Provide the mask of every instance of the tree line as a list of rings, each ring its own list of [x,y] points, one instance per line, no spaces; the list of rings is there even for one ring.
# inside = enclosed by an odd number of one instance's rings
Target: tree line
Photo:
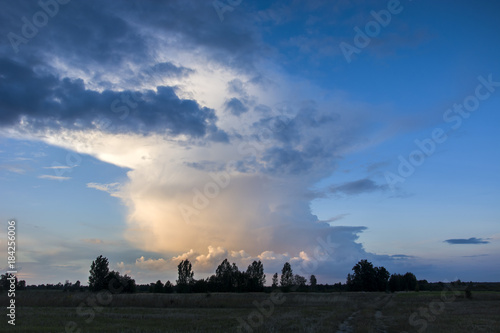
[[[89,274],[88,287],[81,285],[80,281],[73,283],[46,284],[26,286],[25,280],[15,281],[17,290],[34,289],[60,290],[73,292],[89,290],[95,292],[103,290],[108,290],[114,293],[128,293],[141,292],[164,293],[237,292],[257,292],[268,291],[278,288],[285,292],[289,291],[308,292],[357,291],[401,291],[442,290],[443,283],[430,283],[425,280],[417,280],[416,276],[410,272],[403,274],[390,274],[385,267],[374,267],[372,263],[365,259],[358,262],[347,276],[345,284],[339,283],[332,285],[318,283],[315,275],[311,275],[308,280],[303,276],[293,273],[290,263],[286,262],[281,271],[281,277],[277,272],[272,276],[271,287],[265,286],[266,278],[262,261],[254,261],[244,270],[240,271],[235,263],[231,263],[226,259],[217,267],[214,274],[204,279],[195,279],[191,262],[187,260],[182,261],[177,265],[178,277],[174,284],[168,280],[165,284],[160,279],[155,283],[137,285],[134,279],[126,274],[122,275],[118,272],[109,270],[109,260],[101,255],[91,263]],[[0,289],[8,290],[7,273],[0,276]],[[455,284],[465,284],[458,280]]]
[[[352,269],[353,273],[348,273],[346,284],[349,291],[389,291],[393,292],[398,291],[420,291],[419,284],[414,274],[409,272],[403,275],[399,274],[390,274],[385,267],[374,267],[372,263],[366,260],[360,260]],[[428,284],[426,280],[421,280],[423,285]]]

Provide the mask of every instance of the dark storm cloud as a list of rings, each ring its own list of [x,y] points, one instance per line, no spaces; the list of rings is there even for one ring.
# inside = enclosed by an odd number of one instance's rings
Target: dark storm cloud
[[[380,185],[376,184],[373,180],[366,178],[350,182],[345,183],[341,185],[335,186],[330,187],[330,191],[333,193],[342,193],[348,195],[355,195],[367,192],[371,192],[379,190],[387,190],[387,185]]]
[[[216,118],[214,110],[201,106],[194,100],[179,99],[172,87],[161,86],[155,91],[150,90],[142,92],[129,91],[119,92],[108,90],[100,92],[87,89],[82,80],[61,79],[52,75],[40,75],[30,68],[7,59],[0,59],[0,125],[9,126],[18,124],[23,117],[34,127],[99,128],[117,132],[126,132],[130,131],[141,133],[152,131],[167,133],[172,135],[185,134],[195,137],[209,136],[215,141],[227,141],[227,135],[219,130],[215,125]]]
[[[158,36],[172,35],[177,37],[173,43],[186,49],[203,48],[211,54],[212,59],[241,68],[253,68],[252,58],[260,48],[252,26],[245,17],[245,11],[235,12],[226,16],[224,23],[220,22],[217,14],[211,2],[186,1],[146,1],[134,2],[119,0],[114,2],[91,1],[72,1],[64,5],[59,5],[56,14],[43,26],[37,29],[35,36],[29,36],[27,43],[18,44],[20,56],[29,57],[35,52],[39,54],[57,54],[73,60],[75,65],[81,65],[79,59],[85,59],[85,65],[91,62],[113,66],[118,66],[132,59],[145,62],[157,53]],[[34,14],[44,11],[37,1],[15,1],[2,5],[0,34],[5,37],[11,32],[23,37],[22,29],[24,24],[23,17],[32,23]],[[7,38],[2,38],[4,52],[15,53]],[[163,39],[162,44],[168,46]]]
[[[478,238],[472,237],[468,239],[449,239],[444,241],[444,242],[455,245],[458,244],[486,244],[491,243],[487,240],[482,238]]]

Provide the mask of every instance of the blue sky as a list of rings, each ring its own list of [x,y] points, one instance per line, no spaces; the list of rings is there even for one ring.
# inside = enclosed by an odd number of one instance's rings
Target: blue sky
[[[254,260],[261,259],[268,275],[280,270],[286,260],[297,273],[317,276],[320,283],[342,282],[358,260],[367,259],[395,274],[410,271],[429,281],[461,280],[498,281],[500,244],[499,217],[500,159],[498,126],[500,122],[499,4],[488,1],[352,1],[264,2],[202,3],[191,1],[94,2],[74,0],[66,4],[48,0],[41,3],[22,1],[3,4],[0,49],[0,220],[18,219],[19,276],[29,283],[86,282],[91,261],[101,254],[110,259],[111,268],[131,275],[140,283],[176,279],[176,265],[185,258],[194,263],[195,278],[207,277],[225,257],[243,269]],[[345,54],[345,44],[358,51]],[[0,242],[5,245],[5,227]]]

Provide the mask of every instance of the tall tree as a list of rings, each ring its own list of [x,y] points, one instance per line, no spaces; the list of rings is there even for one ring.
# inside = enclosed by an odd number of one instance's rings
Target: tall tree
[[[178,291],[181,292],[188,292],[190,287],[194,282],[194,273],[192,270],[192,266],[188,259],[181,261],[178,266],[178,279],[176,282],[178,287]]]
[[[377,284],[377,280],[376,271],[371,262],[369,262],[365,259],[366,260],[361,260],[352,268],[353,274],[347,277],[349,289],[355,291],[374,291],[378,290]]]
[[[417,285],[417,281],[416,277],[413,273],[409,272],[407,272],[403,277],[404,282],[405,290],[409,291],[413,291],[415,290]]]
[[[383,266],[381,267],[375,267],[375,271],[377,287],[378,291],[386,291],[388,288],[388,282],[390,275],[390,274]]]
[[[272,287],[275,288],[278,286],[278,274],[277,272],[273,275],[272,280]]]
[[[312,291],[316,290],[317,280],[315,276],[316,275],[311,275],[310,278],[310,286]]]
[[[250,265],[248,267],[246,272],[248,289],[250,291],[259,291],[263,290],[266,280],[265,276],[262,262],[260,261],[255,261]]]
[[[293,285],[294,281],[293,277],[293,272],[291,266],[287,261],[282,268],[282,273],[280,281],[280,285],[286,289]]]
[[[231,265],[226,257],[221,264],[217,267],[215,276],[220,289],[225,292],[234,291],[238,286],[238,282],[242,283],[239,278],[240,273],[235,263]]]
[[[101,255],[92,262],[90,271],[89,282],[89,289],[92,291],[99,291],[105,289],[107,289],[108,285],[108,281],[107,276],[109,272],[109,264],[108,259]]]

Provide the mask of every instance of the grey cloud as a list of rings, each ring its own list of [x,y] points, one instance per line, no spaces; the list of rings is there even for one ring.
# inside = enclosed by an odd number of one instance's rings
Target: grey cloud
[[[449,239],[444,241],[444,242],[455,245],[456,244],[486,244],[490,243],[487,239],[471,237],[472,238],[466,239]]]
[[[243,97],[247,97],[247,93],[244,87],[244,85],[242,81],[238,79],[234,79],[228,82],[228,90],[230,93],[234,93],[239,95]]]
[[[380,185],[376,184],[373,180],[366,178],[350,182],[345,183],[341,185],[335,186],[330,187],[330,191],[333,193],[342,193],[348,195],[356,195],[367,192],[371,192],[379,190],[386,190],[388,185]]]
[[[319,221],[321,222],[328,223],[338,221],[344,218],[350,214],[346,213],[344,214],[340,214],[331,218],[328,218],[330,219]]]
[[[238,116],[248,111],[248,107],[243,104],[240,99],[234,97],[227,101],[226,100],[225,106],[226,110],[228,110],[234,115]]]
[[[170,62],[161,62],[163,63],[154,64],[156,65],[152,66],[151,70],[160,74],[165,74],[166,76],[175,77],[185,77],[195,72],[193,69],[188,68],[181,66],[177,66],[173,64]]]

